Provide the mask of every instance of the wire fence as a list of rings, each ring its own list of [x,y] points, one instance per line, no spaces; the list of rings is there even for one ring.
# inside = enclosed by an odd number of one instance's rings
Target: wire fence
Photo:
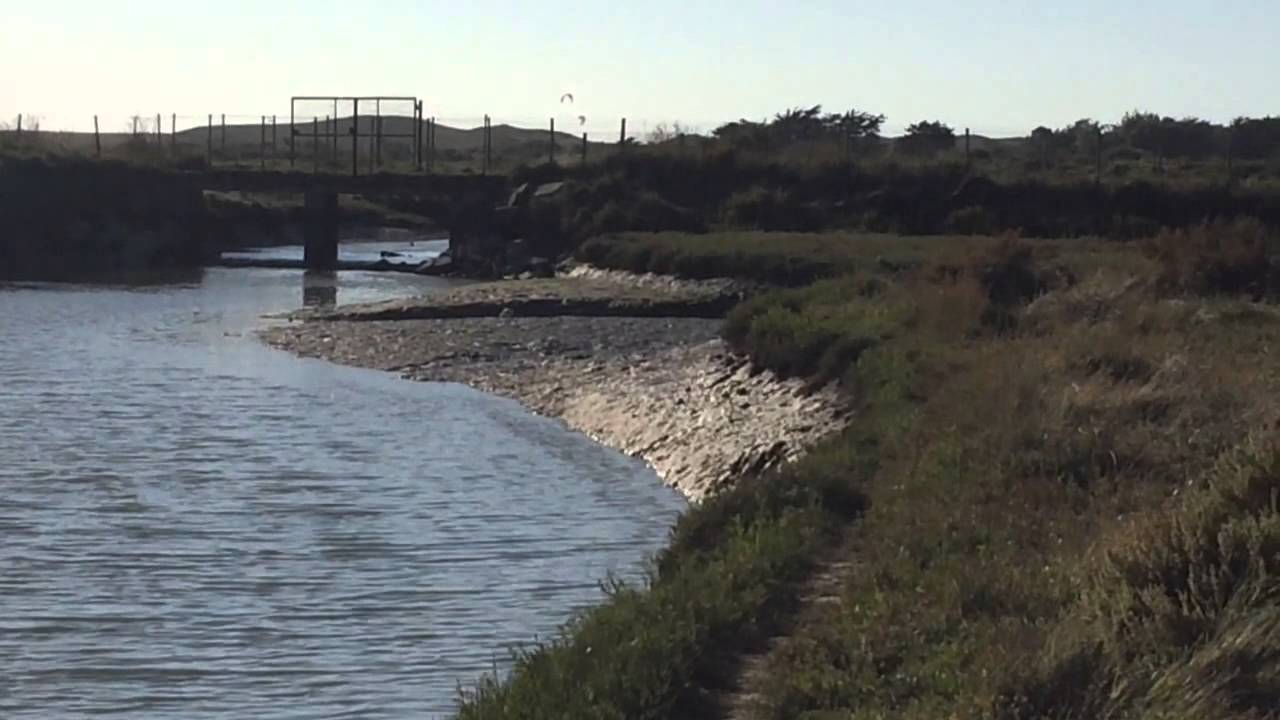
[[[652,118],[600,118],[565,113],[547,117],[480,115],[421,116],[405,103],[362,111],[356,123],[344,109],[327,100],[269,114],[211,113],[200,115],[167,113],[94,115],[78,118],[23,115],[0,120],[0,149],[17,148],[38,152],[74,154],[194,167],[226,167],[363,174],[380,172],[505,173],[522,166],[551,162],[566,165],[602,160],[635,144],[660,146],[669,152],[706,153],[714,143],[709,139],[714,123],[696,125]],[[958,165],[1001,180],[1046,178],[1103,183],[1148,182],[1280,183],[1280,159],[1237,158],[1229,147],[1192,157],[1165,157],[1136,150],[1121,139],[1103,135],[1070,149],[1045,147],[1028,137],[964,128],[949,145],[924,154],[904,152],[891,140],[849,142],[827,137],[768,149],[771,158],[790,164],[825,163],[835,158],[859,164],[891,163],[901,166]]]
[[[351,171],[356,173],[426,171],[487,173],[506,171],[522,165],[550,162],[568,164],[591,161],[616,150],[623,142],[643,142],[628,130],[627,120],[589,121],[575,116],[506,119],[487,115],[419,118],[413,109],[388,104],[388,115],[367,107],[353,120],[352,113],[322,113],[317,103],[304,104],[293,112],[254,115],[225,113],[197,115],[171,113],[92,115],[87,122],[52,124],[47,116],[25,114],[0,123],[0,145],[36,151],[195,165],[249,167],[274,170]]]

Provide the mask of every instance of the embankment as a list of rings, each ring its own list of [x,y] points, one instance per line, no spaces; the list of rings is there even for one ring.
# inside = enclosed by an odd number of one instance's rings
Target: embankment
[[[115,273],[199,267],[216,261],[221,251],[243,247],[301,243],[302,206],[298,197],[203,192],[198,181],[173,172],[140,165],[75,158],[48,159],[0,156],[0,279],[70,279]],[[396,227],[426,232],[439,229],[421,216],[391,210],[359,198],[343,196],[339,218],[348,231],[372,232],[371,228]]]
[[[0,164],[0,279],[57,279],[95,273],[198,266],[216,255],[217,247],[209,226],[200,190],[169,181],[150,170],[124,164],[4,158]]]
[[[768,373],[754,373],[718,339],[719,316],[739,298],[733,284],[623,280],[623,274],[577,272],[576,277],[464,286],[436,296],[321,312],[295,313],[296,321],[266,329],[262,334],[269,344],[303,355],[347,364],[394,371],[414,380],[458,382],[516,399],[535,412],[560,419],[605,444],[648,461],[665,481],[697,501],[735,477],[764,471],[794,459],[819,438],[842,424],[841,404],[826,392],[806,394],[800,381],[784,381]]]

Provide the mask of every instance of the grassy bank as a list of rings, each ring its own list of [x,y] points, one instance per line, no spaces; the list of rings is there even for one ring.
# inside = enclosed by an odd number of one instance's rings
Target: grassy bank
[[[619,233],[591,238],[575,251],[576,260],[607,268],[639,273],[652,272],[697,279],[732,277],[783,287],[802,287],[820,280],[853,275],[895,277],[919,270],[932,263],[938,267],[972,265],[976,257],[994,252],[1006,236],[943,235],[909,236],[851,231],[815,233],[748,231],[699,234],[679,232]],[[1118,244],[1092,239],[1026,241],[1024,245],[1038,264],[1076,274],[1089,273],[1103,265],[1137,271],[1142,259],[1136,252],[1117,252]]]
[[[1165,237],[1145,248],[1094,243],[1072,248],[1007,239],[942,243],[912,267],[882,272],[860,266],[811,285],[761,296],[737,308],[725,326],[726,338],[761,366],[818,382],[838,381],[856,410],[852,426],[798,463],[768,477],[748,480],[682,517],[645,587],[614,588],[605,602],[570,625],[561,639],[522,655],[510,679],[485,681],[463,701],[461,717],[683,717],[711,711],[733,682],[739,660],[772,633],[785,635],[767,656],[755,712],[769,718],[921,717],[1268,717],[1280,703],[1276,569],[1280,564],[1280,462],[1269,435],[1279,418],[1280,375],[1267,355],[1280,336],[1280,313],[1251,301],[1259,285],[1235,281],[1255,262],[1256,226],[1216,226]],[[797,596],[806,575],[840,547],[851,569],[840,583],[839,602],[805,605]],[[1191,264],[1170,246],[1197,248]],[[737,247],[748,255],[762,241],[750,237]],[[883,255],[873,238],[863,254]]]
[[[1154,237],[1162,227],[1190,228],[1206,218],[1256,217],[1272,228],[1280,227],[1280,197],[1271,185],[1230,185],[1223,183],[1163,184],[1133,178],[1115,184],[1035,177],[1012,180],[989,175],[963,164],[933,165],[849,163],[842,160],[795,164],[730,148],[715,147],[698,154],[672,154],[653,149],[610,157],[602,163],[573,168],[545,166],[517,171],[513,183],[567,180],[571,183],[556,196],[535,202],[535,219],[526,236],[539,246],[567,252],[590,238],[621,232],[761,230],[776,232],[856,232],[907,235],[997,235],[1014,229],[1027,236],[1068,238],[1096,236],[1124,239]]]
[[[640,273],[653,272],[697,279],[729,276],[783,286],[803,286],[822,278],[857,272],[882,272],[918,265],[941,243],[957,240],[953,238],[918,238],[858,233],[775,233],[747,231],[734,233],[695,234],[675,232],[653,233],[624,233],[594,238],[581,245],[575,253],[575,259],[601,267]]]

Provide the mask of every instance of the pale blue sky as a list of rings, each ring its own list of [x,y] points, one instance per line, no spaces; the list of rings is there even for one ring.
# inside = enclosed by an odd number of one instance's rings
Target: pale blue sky
[[[586,114],[593,132],[613,131],[624,114],[638,133],[660,121],[678,121],[706,130],[737,117],[764,118],[783,108],[821,103],[830,110],[859,108],[887,114],[891,132],[919,119],[936,119],[989,134],[1021,134],[1040,124],[1060,127],[1082,116],[1113,120],[1134,107],[1224,121],[1239,115],[1280,115],[1280,3],[1273,0],[1216,0],[1021,2],[994,0],[901,0],[878,3],[824,0],[710,2],[669,0],[576,3],[409,0],[209,0],[197,3],[180,0],[0,0],[0,121],[11,122],[16,113],[39,116],[45,128],[85,129],[97,112],[113,130],[132,114],[201,117],[210,112],[241,116],[288,113],[288,98],[295,94],[409,94],[425,98],[428,114],[469,125],[488,112],[496,122],[535,123]],[[557,102],[562,91],[576,94],[573,110]]]

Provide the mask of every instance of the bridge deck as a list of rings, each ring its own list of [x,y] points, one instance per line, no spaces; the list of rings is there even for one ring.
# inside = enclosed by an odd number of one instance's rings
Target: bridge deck
[[[239,170],[205,170],[179,173],[183,180],[199,186],[203,190],[262,192],[327,192],[353,194],[453,194],[475,192],[490,194],[500,193],[506,187],[506,177],[497,175],[398,174],[384,173],[356,176],[318,173]]]

